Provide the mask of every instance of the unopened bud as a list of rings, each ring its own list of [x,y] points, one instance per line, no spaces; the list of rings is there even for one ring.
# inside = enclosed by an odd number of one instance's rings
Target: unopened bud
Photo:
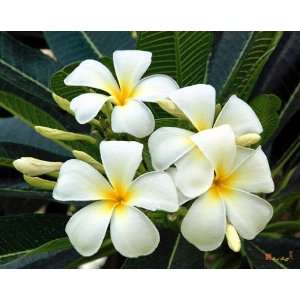
[[[30,185],[36,188],[47,190],[53,190],[56,183],[55,181],[52,181],[44,179],[37,177],[33,177],[24,175],[24,180]]]
[[[74,156],[74,157],[87,163],[91,165],[96,169],[102,173],[104,173],[104,169],[102,164],[86,153],[82,151],[74,150],[72,152]]]
[[[19,159],[18,159],[13,162],[13,166],[20,172],[26,175],[31,176],[37,176],[46,174],[58,171],[62,165],[62,162],[53,162],[41,160],[35,158],[29,157],[23,157]]]
[[[136,40],[138,36],[136,31],[132,31],[131,33],[131,37]]]
[[[41,126],[34,126],[35,130],[43,136],[50,139],[61,141],[75,141],[82,140],[88,142],[92,144],[96,144],[96,140],[94,138],[87,135],[70,132],[60,130]]]
[[[238,234],[236,230],[233,225],[229,224],[227,224],[226,233],[227,243],[230,249],[235,252],[239,252],[241,248],[241,242]]]
[[[161,99],[163,100],[159,100],[158,103],[161,108],[166,111],[172,115],[173,115],[180,118],[185,118],[184,114],[182,112],[176,105],[174,102],[168,99]]]
[[[249,146],[255,144],[261,140],[261,136],[259,134],[255,133],[248,133],[250,134],[245,134],[240,136],[236,138],[236,144],[242,146]]]
[[[73,114],[73,113],[70,108],[70,102],[66,99],[57,95],[54,93],[52,93],[52,96],[54,100],[60,108],[69,113]]]

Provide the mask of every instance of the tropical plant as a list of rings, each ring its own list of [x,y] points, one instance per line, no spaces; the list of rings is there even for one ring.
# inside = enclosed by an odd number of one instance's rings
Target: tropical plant
[[[298,268],[299,264],[296,258],[300,251],[299,235],[300,231],[299,149],[300,145],[298,119],[300,112],[300,58],[299,53],[300,35],[296,32],[43,32],[43,39],[47,44],[47,51],[33,48],[19,41],[12,33],[2,32],[0,36],[0,164],[1,168],[0,183],[0,268],[76,268],[87,262],[98,261],[99,257],[106,259],[105,267],[130,268]],[[250,105],[257,115],[263,127],[261,144],[269,159],[276,191],[262,196],[272,203],[274,212],[271,222],[254,240],[243,240],[241,251],[237,253],[231,251],[225,242],[218,250],[202,252],[185,240],[178,229],[187,211],[188,204],[175,213],[157,211],[146,214],[159,229],[161,240],[157,249],[148,256],[136,258],[125,258],[118,254],[107,235],[98,253],[84,258],[74,250],[65,233],[65,226],[70,216],[82,207],[76,202],[59,202],[53,198],[52,193],[57,171],[38,177],[34,174],[22,176],[13,166],[13,162],[21,157],[31,157],[54,162],[64,162],[74,157],[86,161],[97,169],[101,168],[98,142],[108,139],[133,140],[132,136],[124,133],[116,134],[111,131],[106,119],[107,111],[100,112],[101,118],[96,118],[83,126],[77,123],[70,108],[70,101],[81,94],[92,92],[90,88],[69,86],[64,83],[65,78],[85,59],[94,59],[100,61],[114,73],[112,55],[114,50],[135,49],[152,52],[152,64],[145,75],[164,74],[173,78],[181,88],[201,83],[210,84],[216,88],[218,105],[223,105],[231,95],[236,95]],[[178,127],[190,129],[190,122],[175,115],[162,104],[149,103],[149,107],[154,115],[156,128],[167,127]],[[144,145],[142,169],[149,171],[153,170],[146,138],[133,138]]]

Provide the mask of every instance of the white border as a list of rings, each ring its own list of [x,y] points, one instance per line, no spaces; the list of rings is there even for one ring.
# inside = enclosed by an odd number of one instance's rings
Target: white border
[[[300,272],[296,270],[0,270],[1,299],[16,299],[45,300],[62,299],[83,300],[104,299],[157,300],[164,299],[168,300],[219,299],[241,300],[266,299],[295,299],[294,295],[299,295],[298,286]]]
[[[97,0],[72,1],[54,0],[45,1],[29,0],[24,1],[18,0],[2,0],[1,5],[1,11],[0,30],[24,30],[28,31],[35,30],[133,30],[214,30],[218,31],[231,30],[300,30],[299,16],[300,6],[296,0],[243,0],[201,0],[105,0],[101,1]]]

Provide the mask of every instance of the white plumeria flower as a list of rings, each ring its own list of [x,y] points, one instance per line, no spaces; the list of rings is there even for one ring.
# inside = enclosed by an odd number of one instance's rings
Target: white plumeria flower
[[[107,92],[109,96],[97,93],[86,93],[74,98],[71,102],[70,108],[75,114],[75,118],[80,124],[84,124],[95,118],[106,101],[111,101],[115,106],[112,112],[111,118],[112,130],[117,133],[128,133],[136,137],[141,138],[150,134],[154,129],[155,124],[153,115],[151,111],[143,102],[157,102],[179,87],[171,77],[164,75],[152,75],[141,79],[151,63],[152,54],[150,52],[135,50],[121,50],[113,52],[113,61],[118,83],[108,68],[100,62],[93,60],[85,60],[70,74],[65,78],[64,83],[70,86],[84,86],[98,89]]]
[[[203,251],[210,251],[215,249],[220,246],[226,233],[230,240],[228,243],[235,252],[239,250],[238,238],[235,229],[242,238],[249,240],[253,239],[258,233],[262,231],[271,218],[273,211],[272,207],[268,202],[252,193],[269,193],[274,191],[274,186],[267,158],[260,147],[255,150],[248,148],[241,147],[236,145],[234,133],[229,125],[223,125],[216,128],[203,131],[193,136],[192,139],[213,166],[215,173],[213,183],[208,191],[195,200],[182,222],[181,229],[183,235],[187,240],[198,248]],[[233,225],[228,227],[227,224]]]
[[[180,190],[188,197],[193,198],[197,197],[208,189],[213,181],[214,171],[211,165],[207,159],[195,144],[193,140],[194,132],[184,129],[173,127],[163,127],[156,130],[150,137],[148,143],[153,166],[155,170],[165,170],[175,163],[178,171],[175,176],[175,181]],[[230,97],[215,121],[216,92],[212,86],[203,84],[195,85],[179,89],[171,93],[169,97],[192,123],[198,132],[225,124],[230,125],[236,137],[249,133],[261,134],[262,130],[261,123],[250,106],[239,98],[235,96]],[[222,148],[222,143],[218,146]]]
[[[100,150],[103,166],[110,183],[106,180],[104,176],[90,165],[77,159],[72,159],[64,163],[61,168],[57,182],[53,192],[53,197],[58,200],[65,201],[89,201],[98,200],[75,213],[66,225],[66,232],[74,248],[83,256],[89,256],[95,254],[100,248],[110,222],[110,234],[114,247],[123,255],[129,257],[136,257],[152,253],[156,248],[159,242],[159,233],[153,223],[137,207],[152,210],[163,210],[174,213],[178,208],[176,188],[170,176],[163,172],[149,172],[133,180],[135,174],[142,160],[143,144],[135,142],[115,141],[105,141],[100,143]]]

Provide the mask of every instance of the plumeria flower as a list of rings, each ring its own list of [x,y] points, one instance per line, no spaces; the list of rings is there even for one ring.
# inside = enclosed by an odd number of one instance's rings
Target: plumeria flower
[[[216,128],[202,131],[192,136],[192,139],[213,166],[215,173],[212,186],[205,193],[195,200],[182,222],[181,229],[183,236],[191,243],[203,251],[210,251],[219,247],[224,239],[225,233],[228,239],[228,243],[234,251],[239,251],[239,236],[245,239],[250,240],[254,238],[258,233],[262,231],[271,218],[273,211],[272,206],[265,200],[252,193],[270,193],[274,191],[274,186],[267,158],[259,146],[256,150],[248,148],[237,146],[235,142],[235,136],[233,131],[229,125],[224,125]]]
[[[189,130],[173,127],[163,127],[158,129],[150,136],[148,144],[153,166],[155,170],[165,170],[174,164],[177,168],[177,172],[175,175],[175,181],[181,192],[188,197],[195,198],[207,190],[210,186],[213,180],[214,172],[213,168],[207,159],[193,141],[193,137],[196,133]],[[260,122],[256,115],[249,105],[235,96],[230,97],[215,121],[216,93],[213,86],[202,84],[192,86],[179,89],[171,93],[169,97],[191,122],[197,132],[226,124],[230,125],[235,135],[236,139],[240,139],[246,135],[246,139],[257,136],[262,132],[262,127]],[[218,146],[222,149],[222,143]]]
[[[89,256],[95,254],[100,248],[110,222],[110,233],[113,245],[122,255],[129,257],[136,257],[152,253],[156,248],[159,242],[159,232],[147,216],[136,207],[152,210],[162,210],[174,213],[178,208],[176,188],[170,176],[163,172],[151,172],[144,174],[133,180],[135,174],[142,160],[143,145],[136,142],[114,141],[103,141],[100,145],[100,152],[104,169],[110,184],[105,177],[90,165],[82,161],[75,159],[69,160],[62,165],[57,182],[53,192],[53,197],[58,200],[65,201],[96,201],[75,213],[66,225],[66,232],[74,248],[83,256]]]
[[[108,68],[100,62],[93,60],[85,60],[70,74],[65,78],[64,83],[69,86],[84,86],[98,89],[107,93],[108,95],[97,93],[85,93],[75,98],[71,101],[70,108],[74,112],[76,120],[81,124],[87,123],[97,116],[97,115],[106,101],[111,101],[114,105],[111,117],[112,130],[117,133],[128,133],[136,137],[141,138],[150,134],[154,129],[154,118],[152,112],[143,102],[157,102],[165,97],[171,92],[178,89],[178,85],[171,77],[164,75],[153,75],[141,79],[151,63],[152,54],[150,52],[135,50],[122,50],[113,52],[113,62],[117,80],[114,77]]]

